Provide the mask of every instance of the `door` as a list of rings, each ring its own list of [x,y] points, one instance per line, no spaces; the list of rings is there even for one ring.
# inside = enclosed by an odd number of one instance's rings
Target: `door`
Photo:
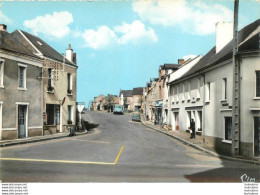
[[[25,105],[18,105],[18,138],[21,138],[26,137],[26,120],[27,122],[26,116],[27,106]]]
[[[179,113],[177,112],[173,113],[175,114],[175,129],[178,130],[179,130]]]
[[[2,105],[0,101],[0,141],[2,138]]]
[[[260,157],[260,117],[254,117],[254,153],[256,157]]]

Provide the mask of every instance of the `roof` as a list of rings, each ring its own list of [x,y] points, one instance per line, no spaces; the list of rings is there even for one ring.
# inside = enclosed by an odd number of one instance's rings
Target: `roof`
[[[143,87],[139,87],[137,88],[133,88],[133,95],[142,95],[143,93]]]
[[[180,64],[163,64],[165,65],[161,65],[160,68],[161,69],[177,69],[182,65]]]
[[[64,56],[62,55],[53,48],[48,44],[44,41],[38,37],[27,32],[21,30],[17,30],[12,33],[13,37],[14,36],[24,45],[28,47],[32,52],[36,53],[38,51],[36,50],[40,51],[43,55],[43,56],[61,62],[62,64],[64,60]],[[65,58],[65,63],[76,67],[78,66],[76,65]],[[24,37],[24,36],[32,43],[34,47],[32,47]],[[34,48],[37,48],[37,50],[36,49]]]
[[[0,49],[2,49],[17,53],[29,56],[36,57],[38,58],[39,57],[34,54],[27,48],[22,44],[11,34],[6,31],[0,31]]]
[[[216,52],[216,46],[215,46],[202,58],[200,60],[196,65],[181,78],[177,80],[183,79],[207,68],[216,65],[233,57],[233,40],[232,40],[221,50],[217,53]],[[248,25],[242,29],[238,32],[238,53],[257,51],[259,51],[259,43],[260,23],[260,19],[259,19],[254,22]]]
[[[122,93],[124,97],[132,97],[133,95],[133,90],[120,90],[120,96]]]

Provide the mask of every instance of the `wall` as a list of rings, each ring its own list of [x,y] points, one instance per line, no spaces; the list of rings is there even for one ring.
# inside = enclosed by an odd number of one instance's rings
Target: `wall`
[[[41,74],[42,68],[26,63],[20,63],[27,65],[26,72],[26,86],[27,90],[18,90],[18,64],[20,62],[12,60],[5,58],[1,59],[5,59],[4,68],[4,88],[0,88],[0,101],[3,101],[2,108],[3,113],[2,117],[3,123],[2,135],[2,139],[18,139],[18,115],[18,107],[17,102],[24,102],[28,103],[28,135],[31,136],[42,135],[42,123],[43,125],[42,116],[42,86],[41,79],[37,79]]]
[[[64,72],[63,69],[63,65],[59,63],[58,80],[54,80],[54,93],[48,92],[47,93],[48,79],[48,68],[44,68],[43,75],[44,79],[43,80],[43,87],[44,95],[43,108],[46,113],[46,104],[56,104],[61,106],[62,108],[60,114],[62,117],[62,129],[60,129],[60,125],[58,125],[56,130],[61,132],[66,130],[65,126],[68,124],[68,105],[72,105],[73,112],[72,116],[73,118],[72,125],[75,125],[76,117],[76,105],[77,83],[76,84],[77,77],[77,69],[74,67],[69,66],[65,65],[64,68]],[[68,84],[67,79],[67,75],[69,72],[72,76],[72,95],[68,94],[67,92]],[[64,98],[65,98],[65,101],[63,105],[61,105]],[[55,131],[51,132],[55,134]]]
[[[259,53],[258,55],[252,56],[244,56],[240,62],[241,64],[241,100],[240,98],[241,104],[241,113],[240,111],[241,117],[240,116],[241,124],[241,128],[240,132],[241,142],[240,148],[241,146],[241,151],[244,156],[254,156],[254,117],[259,116],[260,116],[260,98],[256,98],[256,75],[255,71],[260,69],[260,60]],[[250,110],[250,108],[254,108],[258,109],[258,111],[254,111]]]

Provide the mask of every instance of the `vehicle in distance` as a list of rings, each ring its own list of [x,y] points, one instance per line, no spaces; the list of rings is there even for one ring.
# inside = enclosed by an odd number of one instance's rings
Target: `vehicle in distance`
[[[123,110],[124,111],[123,105],[114,105],[113,114],[123,114]]]
[[[140,122],[141,121],[141,117],[140,114],[136,114],[136,113],[132,115],[132,121],[136,121]]]

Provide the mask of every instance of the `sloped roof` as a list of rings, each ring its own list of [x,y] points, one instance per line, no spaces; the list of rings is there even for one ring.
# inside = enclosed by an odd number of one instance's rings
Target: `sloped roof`
[[[137,88],[133,88],[133,95],[142,95],[143,93],[143,87],[139,87]]]
[[[39,57],[35,55],[28,49],[22,44],[11,34],[6,31],[0,31],[0,49],[2,49],[17,53],[21,54],[38,58]]]
[[[63,63],[64,59],[64,56],[62,55],[53,48],[48,44],[44,41],[38,37],[27,32],[21,30],[17,30],[12,33],[13,37],[14,35],[23,45],[27,46],[30,45],[28,48],[33,52],[36,52],[35,48],[33,48],[28,42],[21,34],[22,33],[43,55],[44,56],[49,58],[60,62]],[[65,58],[65,63],[76,67],[78,66],[76,65]]]
[[[221,50],[216,54],[216,46],[215,46],[202,58],[200,60],[196,65],[181,78],[177,80],[179,80],[183,79],[209,67],[216,65],[224,61],[232,58],[233,54],[233,40],[232,40]],[[247,51],[259,51],[259,43],[260,23],[260,19],[259,19],[254,22],[248,25],[239,31],[238,36],[238,53],[241,53]]]
[[[160,68],[161,69],[177,69],[182,65],[180,64],[163,64],[165,65],[161,65]]]
[[[120,90],[120,96],[122,93],[124,97],[132,97],[133,95],[133,90]]]

